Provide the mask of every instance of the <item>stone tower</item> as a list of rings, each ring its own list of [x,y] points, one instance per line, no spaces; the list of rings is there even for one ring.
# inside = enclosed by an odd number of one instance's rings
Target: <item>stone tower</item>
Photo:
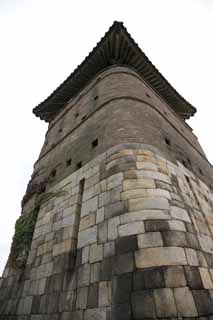
[[[197,111],[167,81],[153,65],[130,36],[122,23],[115,22],[98,44],[82,63],[48,98],[33,110],[34,114],[49,123],[44,143],[22,202],[22,213],[17,222],[10,255],[0,282],[0,320],[114,320],[171,319],[212,319],[213,309],[213,170],[192,130],[185,121]]]

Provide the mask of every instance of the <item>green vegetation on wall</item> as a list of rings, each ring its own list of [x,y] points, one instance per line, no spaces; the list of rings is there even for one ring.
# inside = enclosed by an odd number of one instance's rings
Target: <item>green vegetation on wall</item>
[[[28,255],[31,245],[33,235],[36,222],[39,210],[39,206],[36,206],[29,214],[18,217],[20,218],[16,221],[15,228],[15,233],[13,239],[9,261],[12,267],[21,268],[25,266]]]

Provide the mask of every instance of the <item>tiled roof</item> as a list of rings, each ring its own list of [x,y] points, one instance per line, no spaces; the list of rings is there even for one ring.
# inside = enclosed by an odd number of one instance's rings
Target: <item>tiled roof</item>
[[[150,61],[130,35],[124,26],[122,22],[114,22],[108,31],[93,50],[89,54],[85,59],[57,89],[45,100],[32,110],[35,115],[46,121],[51,121],[63,108],[68,101],[73,97],[97,74],[107,67],[115,65],[121,65],[130,67],[136,71],[170,106],[176,113],[184,119],[187,119],[195,113],[196,109],[188,102],[175,90]]]

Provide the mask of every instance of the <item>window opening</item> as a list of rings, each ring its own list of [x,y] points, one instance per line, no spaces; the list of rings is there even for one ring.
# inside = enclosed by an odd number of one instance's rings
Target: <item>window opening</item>
[[[95,139],[92,143],[92,148],[94,148],[98,146],[98,139]]]

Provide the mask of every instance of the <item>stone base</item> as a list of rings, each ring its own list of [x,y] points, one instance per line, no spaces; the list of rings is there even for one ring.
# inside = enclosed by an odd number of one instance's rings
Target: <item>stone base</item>
[[[37,320],[56,319],[69,320],[105,320],[162,319],[210,319],[213,314],[213,242],[212,238],[213,226],[213,195],[207,186],[180,163],[175,164],[168,161],[152,146],[136,144],[115,146],[55,185],[49,192],[65,191],[61,197],[56,197],[43,204],[39,213],[30,252],[25,270],[19,271],[6,267],[0,283],[0,319]],[[80,184],[84,181],[84,194],[80,195]]]

